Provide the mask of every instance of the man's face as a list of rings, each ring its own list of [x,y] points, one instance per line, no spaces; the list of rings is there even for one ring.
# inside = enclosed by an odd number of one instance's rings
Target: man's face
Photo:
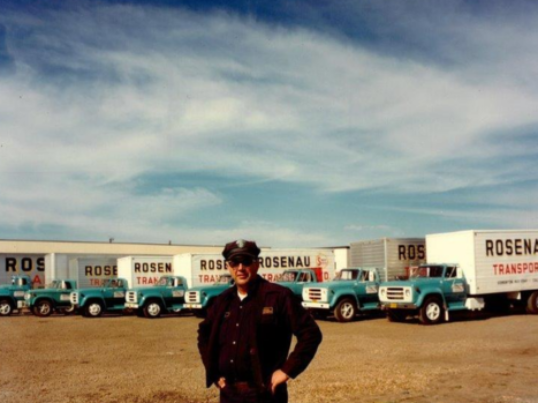
[[[246,285],[255,279],[259,268],[259,264],[258,260],[247,255],[239,255],[233,257],[226,262],[228,270],[235,282],[239,287]]]

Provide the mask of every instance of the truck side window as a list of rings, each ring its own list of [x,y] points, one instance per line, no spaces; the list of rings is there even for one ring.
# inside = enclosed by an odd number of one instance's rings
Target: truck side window
[[[456,267],[447,267],[447,268],[446,272],[445,277],[450,278],[455,278],[457,273]]]

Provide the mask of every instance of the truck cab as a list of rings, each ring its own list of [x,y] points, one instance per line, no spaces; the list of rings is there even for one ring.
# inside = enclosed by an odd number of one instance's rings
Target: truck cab
[[[364,313],[379,310],[378,288],[380,283],[380,277],[379,270],[375,268],[345,268],[340,271],[333,280],[333,281],[313,286],[305,286],[302,293],[303,299],[302,305],[306,308],[312,310],[314,314],[325,317],[332,312],[338,322],[348,322],[354,319],[358,312]]]
[[[456,264],[427,264],[410,269],[410,274],[407,280],[394,281],[383,283],[379,289],[379,297],[382,309],[386,311],[389,321],[403,321],[408,315],[418,315],[421,324],[436,324],[448,319],[448,312],[471,309],[482,309],[484,304],[482,299],[474,298],[468,298],[468,287],[462,271]]]
[[[4,285],[0,285],[0,316],[8,316],[12,314],[15,309],[19,309],[24,307],[24,296],[27,291],[31,289],[31,280],[29,276],[25,275],[20,275],[11,277],[11,284]]]
[[[286,270],[276,282],[281,285],[291,289],[295,296],[302,300],[303,296],[303,288],[308,285],[318,283],[318,280],[314,271],[310,269],[289,269],[291,270]]]
[[[189,309],[198,317],[203,317],[210,305],[214,302],[215,298],[227,289],[234,285],[233,277],[229,274],[221,274],[216,283],[194,287],[188,290],[186,293],[184,308]]]
[[[187,289],[187,283],[184,277],[176,276],[162,276],[155,285],[148,287],[143,287],[130,289],[126,292],[125,303],[125,308],[135,309],[138,315],[148,318],[158,318],[162,313],[179,312],[184,308],[185,297],[185,293]]]
[[[98,287],[82,289],[78,289],[70,293],[70,301],[73,308],[79,310],[83,316],[93,318],[101,316],[105,312],[123,312],[125,303],[125,295],[128,288],[126,279],[120,278],[111,278],[106,280],[102,286]]]
[[[37,316],[44,317],[51,315],[55,311],[59,313],[69,314],[74,311],[70,302],[70,294],[76,287],[76,281],[72,280],[54,280],[50,286],[44,289],[27,291],[24,296],[25,302],[25,307],[30,309],[33,314]]]

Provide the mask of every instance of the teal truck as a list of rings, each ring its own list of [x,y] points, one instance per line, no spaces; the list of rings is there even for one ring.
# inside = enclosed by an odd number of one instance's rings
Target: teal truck
[[[212,304],[217,296],[233,285],[233,279],[231,275],[227,274],[221,274],[216,283],[189,288],[185,295],[185,301],[184,308],[192,311],[196,316],[201,317],[205,316],[206,311]]]
[[[290,270],[286,270],[282,275],[276,282],[281,285],[291,289],[296,297],[302,300],[303,296],[303,290],[305,286],[308,286],[314,283],[318,283],[318,280],[314,271],[310,269],[294,269]]]
[[[70,294],[76,287],[76,281],[72,280],[54,280],[49,288],[27,291],[24,296],[25,302],[25,307],[30,309],[30,310],[35,316],[45,317],[50,315],[54,312],[68,314],[74,311],[70,301]]]
[[[25,306],[24,299],[25,293],[31,289],[31,280],[29,276],[25,275],[19,275],[11,277],[11,284],[4,285],[0,285],[0,316],[8,316],[12,314],[15,309],[20,309]]]
[[[125,300],[125,308],[136,310],[138,316],[143,316],[147,318],[157,318],[163,313],[179,312],[184,308],[185,298],[185,293],[187,289],[187,283],[184,277],[176,276],[163,276],[152,286],[129,289],[126,293]]]
[[[348,322],[354,319],[359,312],[362,313],[379,310],[378,290],[380,282],[380,271],[375,268],[347,268],[341,270],[332,281],[313,286],[305,286],[302,293],[303,301],[302,305],[310,310],[316,315],[321,317],[325,317],[332,313],[338,322]]]
[[[467,298],[466,288],[467,284],[461,272],[455,264],[435,264],[433,265],[421,265],[415,268],[411,268],[409,278],[405,280],[387,282],[382,284],[379,290],[379,296],[382,308],[387,314],[389,321],[397,322],[405,320],[410,315],[417,316],[422,324],[436,324],[442,322],[449,311],[456,311],[467,310],[466,302]]]
[[[85,317],[93,318],[101,316],[104,312],[121,313],[125,310],[125,299],[127,288],[127,280],[120,278],[110,278],[105,281],[102,286],[90,288],[78,289],[70,293],[70,301],[73,308],[77,310]]]
[[[469,230],[449,233],[426,235],[426,242],[429,263],[411,269],[409,279],[405,281],[394,281],[383,284],[379,290],[379,299],[390,321],[404,321],[409,315],[417,316],[422,324],[436,324],[450,320],[451,313],[458,311],[473,311],[485,309],[507,309],[518,306],[523,307],[531,314],[538,314],[538,230]]]

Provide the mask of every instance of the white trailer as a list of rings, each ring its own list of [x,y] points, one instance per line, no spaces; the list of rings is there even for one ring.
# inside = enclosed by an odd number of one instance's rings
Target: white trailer
[[[49,284],[56,280],[66,280],[68,279],[77,281],[77,288],[88,288],[101,286],[106,279],[117,277],[117,260],[120,255],[86,255],[64,254],[53,253],[46,255],[44,259],[45,275],[45,283]]]
[[[33,288],[43,287],[45,284],[45,254],[0,254],[0,284],[11,284],[11,276],[24,274],[30,276]]]
[[[409,267],[417,266],[426,262],[426,247],[424,238],[383,238],[379,239],[354,242],[350,244],[350,267],[374,267],[382,269],[382,280],[385,281],[409,276]]]
[[[335,263],[334,252],[329,249],[270,249],[262,251],[259,257],[260,266],[259,275],[270,281],[276,281],[286,269],[310,268],[315,272],[319,281],[329,281],[335,276]],[[227,273],[225,262],[221,254],[193,254],[187,253],[174,256],[173,266],[175,275],[184,276],[187,280],[189,288],[215,283],[221,274]]]
[[[149,286],[156,284],[161,277],[167,275],[175,275],[173,268],[173,256],[127,256],[117,259],[118,277],[126,279],[130,288]]]
[[[511,298],[521,299],[523,291],[538,290],[538,230],[516,230],[482,231],[470,230],[450,233],[426,235],[426,242],[428,253],[428,263],[455,263],[461,268],[466,279],[471,295],[483,295],[504,293]]]

